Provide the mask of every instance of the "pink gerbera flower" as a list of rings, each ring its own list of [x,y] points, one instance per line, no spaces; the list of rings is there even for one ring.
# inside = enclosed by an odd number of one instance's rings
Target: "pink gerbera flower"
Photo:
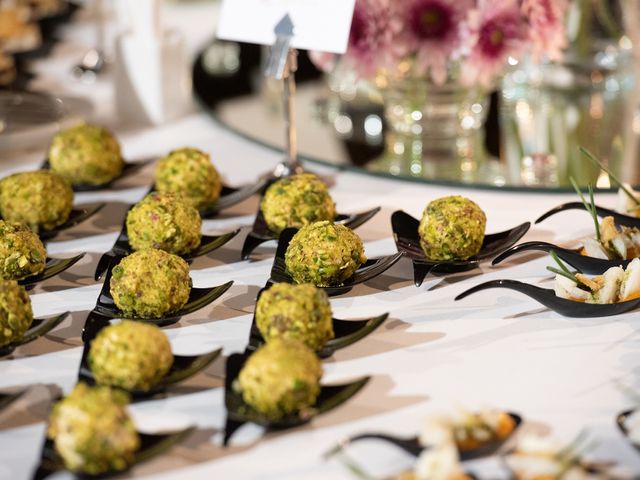
[[[418,73],[425,74],[429,72],[434,82],[440,84],[446,82],[449,62],[456,56],[461,45],[463,25],[468,11],[475,4],[474,0],[408,0],[406,10],[406,28],[404,32],[409,48],[416,52],[416,65]]]
[[[467,84],[477,83],[485,87],[490,87],[496,76],[502,72],[509,56],[518,57],[526,49],[529,32],[528,26],[515,0],[481,0],[478,8],[469,13],[469,34],[468,41],[469,55],[463,66],[461,81]]]
[[[395,68],[401,58],[407,51],[401,42],[397,41],[398,34],[402,29],[402,22],[394,8],[394,0],[357,0],[354,11],[348,46],[345,58],[352,61],[353,65],[362,76],[367,77],[373,76],[379,68]]]
[[[562,54],[561,52],[567,46],[564,24],[564,18],[568,5],[567,0],[523,0],[521,8],[530,25],[530,38],[532,42],[532,52],[534,60],[538,60],[543,54],[552,60],[559,60]]]

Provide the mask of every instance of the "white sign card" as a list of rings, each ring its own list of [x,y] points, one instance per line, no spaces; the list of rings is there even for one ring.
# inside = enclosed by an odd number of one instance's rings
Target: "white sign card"
[[[220,39],[267,45],[273,45],[276,39],[273,29],[287,13],[291,18],[294,26],[294,34],[290,47],[343,54],[347,47],[355,0],[223,0],[216,36]]]

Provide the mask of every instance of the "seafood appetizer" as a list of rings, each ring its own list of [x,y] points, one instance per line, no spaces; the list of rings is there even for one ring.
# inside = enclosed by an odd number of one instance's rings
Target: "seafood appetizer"
[[[570,445],[563,445],[552,439],[532,434],[528,434],[520,437],[515,450],[504,457],[504,462],[511,472],[513,480],[602,480],[614,478],[607,471],[611,463],[604,463],[599,464],[586,462],[582,457],[585,451],[594,446],[588,443],[585,435],[581,434]]]
[[[464,471],[460,462],[460,456],[458,451],[455,446],[449,443],[433,446],[422,451],[417,460],[412,471],[406,472],[392,477],[392,480],[472,480],[472,477]]]
[[[590,278],[578,272],[572,274],[553,252],[552,256],[560,266],[559,270],[548,266],[549,270],[556,274],[554,285],[554,290],[557,296],[571,301],[599,304],[609,304],[628,301],[640,298],[640,258],[636,258],[624,269],[620,267],[611,267],[601,275]]]
[[[359,236],[348,227],[328,221],[321,221],[305,225],[295,234],[288,245],[285,255],[286,270],[296,283],[309,283],[319,286],[325,286],[340,285],[354,274],[359,267],[366,262],[363,243]]]
[[[298,340],[314,351],[319,350],[330,340],[334,337],[332,314],[328,296],[325,291],[310,284],[299,284],[277,283],[270,288],[262,292],[257,302],[255,315],[257,327],[266,342],[276,338],[290,338]]]
[[[418,230],[421,246],[427,259],[432,260],[465,260],[477,255],[483,244],[485,234],[486,216],[482,209],[474,202],[461,196],[449,196],[434,200],[427,205],[423,213]]]
[[[210,159],[209,155],[195,148],[181,148],[172,151],[166,156],[159,160],[155,170],[155,189],[160,193],[172,192],[180,194],[198,210],[202,210],[214,205],[220,197],[223,188],[220,176]]]
[[[286,228],[300,228],[308,224],[325,220],[334,222],[336,215],[335,204],[330,195],[327,185],[316,175],[308,173],[294,175],[277,180],[267,188],[260,205],[261,212],[270,231],[278,235]]]
[[[117,178],[122,174],[125,163],[121,155],[120,145],[114,135],[104,127],[87,124],[80,124],[61,131],[55,135],[49,149],[48,160],[51,170],[65,178],[74,185],[88,185],[97,186],[107,184]]]

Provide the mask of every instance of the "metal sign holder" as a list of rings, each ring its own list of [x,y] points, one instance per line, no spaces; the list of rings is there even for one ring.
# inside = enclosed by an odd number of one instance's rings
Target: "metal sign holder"
[[[297,135],[295,109],[295,95],[296,91],[295,74],[297,67],[297,50],[290,47],[293,36],[294,26],[289,15],[287,13],[275,26],[276,41],[271,49],[264,72],[265,76],[271,77],[283,81],[283,108],[285,124],[286,156],[284,161],[277,165],[273,172],[273,176],[277,178],[303,172],[303,169],[298,159],[297,146]]]

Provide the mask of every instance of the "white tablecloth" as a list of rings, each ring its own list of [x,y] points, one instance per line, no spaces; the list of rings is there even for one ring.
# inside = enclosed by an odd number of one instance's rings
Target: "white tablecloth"
[[[480,269],[456,275],[429,277],[419,289],[413,285],[410,261],[403,260],[389,271],[365,285],[332,300],[335,317],[354,318],[390,312],[390,319],[370,336],[324,361],[326,383],[370,375],[370,383],[345,405],[298,429],[265,435],[260,428],[247,424],[234,436],[230,448],[220,446],[225,414],[222,390],[224,359],[220,358],[178,395],[137,404],[131,408],[141,429],[197,425],[197,433],[165,455],[135,468],[130,474],[137,477],[207,479],[345,479],[353,477],[338,461],[322,459],[322,454],[343,437],[365,431],[386,431],[407,437],[417,432],[425,415],[457,404],[468,407],[495,406],[522,414],[526,428],[546,431],[567,442],[586,429],[597,443],[589,458],[616,461],[620,474],[640,478],[640,457],[615,427],[616,414],[635,405],[620,385],[640,389],[640,323],[637,313],[598,319],[570,319],[554,313],[518,293],[495,289],[455,303],[452,298],[467,288],[490,279],[509,278],[549,286],[548,258],[531,253],[494,268],[484,263]],[[151,181],[149,168],[122,188],[106,192],[77,194],[76,203],[105,201],[109,204],[97,217],[65,233],[49,244],[49,254],[64,256],[83,251],[89,254],[73,269],[39,286],[31,295],[36,316],[71,310],[72,317],[44,338],[17,350],[12,358],[0,360],[0,388],[41,383],[58,385],[66,392],[75,384],[81,352],[80,334],[87,311],[94,306],[100,286],[92,277],[100,253],[108,250],[118,234],[127,204],[140,199]],[[225,356],[242,350],[246,345],[255,295],[268,279],[274,244],[260,250],[259,260],[239,261],[240,247],[258,205],[255,197],[204,223],[204,232],[215,233],[243,226],[243,232],[229,244],[192,264],[194,285],[215,285],[233,279],[236,283],[219,301],[166,329],[176,353],[197,353],[222,345]],[[334,182],[331,192],[341,212],[354,212],[381,205],[382,211],[358,230],[369,257],[395,253],[389,218],[398,208],[418,217],[427,201],[453,192],[473,198],[488,214],[488,233],[510,228],[570,199],[573,195],[511,193],[422,185],[321,168],[311,164],[306,167],[326,175]],[[188,145],[207,150],[229,184],[247,183],[274,166],[281,156],[227,132],[206,115],[198,112],[160,128],[118,133],[128,159],[161,155],[171,149]],[[0,416],[0,479],[28,478],[38,460],[48,406],[34,391]],[[49,59],[34,66],[42,76],[34,85],[51,91],[88,97],[96,107],[95,118],[118,128],[109,104],[110,92],[107,81],[89,87],[72,82],[66,72],[87,46],[87,26],[80,16]],[[564,242],[589,234],[592,224],[586,212],[563,213],[531,229],[524,239]],[[378,477],[409,467],[412,459],[391,447],[372,441],[351,447],[350,455]],[[195,12],[212,12],[215,8],[204,1],[182,6],[172,4],[171,22],[187,19],[193,47],[209,36],[208,18]],[[45,151],[41,148],[0,159],[2,174],[36,167]],[[485,478],[504,478],[496,458],[468,463],[468,468]],[[611,206],[615,198],[598,194],[598,203]]]

